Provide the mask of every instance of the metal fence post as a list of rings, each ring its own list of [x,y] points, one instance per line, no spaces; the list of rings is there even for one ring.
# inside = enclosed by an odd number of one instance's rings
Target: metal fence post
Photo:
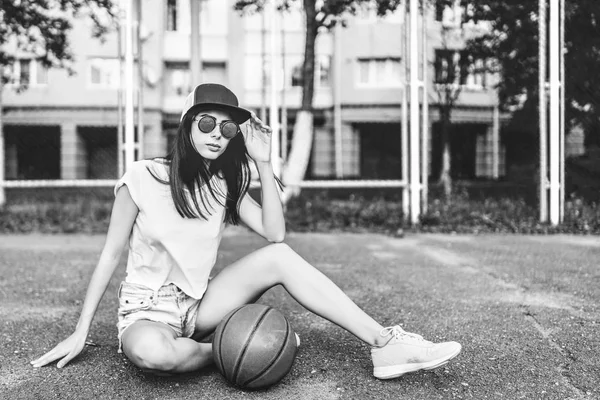
[[[421,212],[426,213],[428,208],[428,190],[429,168],[429,109],[428,86],[428,74],[427,39],[427,6],[426,2],[422,2],[421,8],[422,18],[421,40],[422,40],[421,48],[422,54],[422,89],[423,95],[422,106],[421,149],[421,181],[422,185],[421,194]]]
[[[417,34],[418,30],[418,0],[410,0],[410,38],[409,43],[410,65],[410,145],[410,172],[409,176],[410,184],[410,206],[411,224],[417,224],[420,214],[420,191],[421,187],[420,180],[420,142],[419,138],[420,134],[419,108],[419,75],[418,38]]]
[[[268,10],[270,18],[269,47],[270,75],[270,99],[269,124],[272,130],[272,161],[273,171],[276,176],[281,176],[281,151],[280,128],[279,118],[278,92],[277,83],[278,85],[278,78],[277,41],[278,30],[277,25],[278,19],[275,2],[272,0],[268,4],[269,6]]]
[[[548,202],[547,183],[547,123],[546,77],[546,42],[547,38],[546,23],[546,0],[539,0],[539,14],[538,18],[539,38],[539,78],[538,82],[539,88],[539,184],[539,194],[540,220],[545,223],[548,219],[547,200]]]
[[[134,82],[133,37],[133,0],[126,0],[126,11],[125,16],[126,20],[125,27],[125,100],[125,142],[124,146],[125,152],[125,171],[130,168],[135,160],[134,155]]]
[[[409,56],[408,51],[408,38],[410,34],[408,17],[409,15],[408,0],[404,1],[404,29],[402,41],[402,53],[404,68],[404,72],[402,92],[401,117],[401,181],[408,182],[409,161],[408,142],[408,131],[409,127],[408,120],[408,105],[409,71],[408,60]],[[409,192],[408,184],[402,187],[402,207],[404,218],[407,221],[410,215]]]
[[[6,203],[6,198],[4,185],[5,173],[5,156],[4,133],[4,129],[2,117],[2,97],[3,89],[2,78],[0,75],[0,208]]]

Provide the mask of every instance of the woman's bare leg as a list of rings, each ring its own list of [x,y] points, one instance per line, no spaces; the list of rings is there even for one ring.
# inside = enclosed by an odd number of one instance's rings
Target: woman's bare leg
[[[213,363],[211,344],[199,343],[192,339],[183,337],[177,337],[176,333],[168,326],[162,323],[145,320],[135,322],[124,331],[122,337],[122,347],[125,354],[133,363],[145,371],[157,374],[170,373],[180,373],[193,371]]]
[[[371,350],[374,367],[374,376],[381,379],[388,379],[419,370],[437,368],[456,356],[462,348],[457,342],[434,343],[423,340],[420,336],[408,333],[397,327],[388,327],[384,338],[381,334],[383,327],[364,312],[351,300],[328,278],[309,264],[285,244],[274,244],[256,251],[228,266],[211,281],[201,302],[197,314],[195,338],[201,338],[211,334],[226,314],[239,306],[256,301],[268,289],[280,283],[301,305],[347,330],[370,345],[378,347]],[[165,372],[172,373],[193,371],[213,362],[211,344],[198,342],[187,338],[177,338],[175,332],[164,324],[147,321],[137,321],[122,334],[124,353],[139,367],[150,372]]]
[[[336,285],[327,277],[307,262],[286,244],[280,243],[267,246],[256,251],[228,266],[210,281],[197,313],[195,337],[202,337],[211,333],[226,314],[239,306],[256,301],[265,291],[274,286],[280,284],[289,292],[291,296],[307,309],[345,329],[370,345],[379,345],[386,341],[379,333],[383,327],[362,310]]]

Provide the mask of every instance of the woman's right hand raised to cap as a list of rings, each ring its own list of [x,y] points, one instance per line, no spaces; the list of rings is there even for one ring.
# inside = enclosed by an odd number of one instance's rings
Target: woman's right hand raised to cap
[[[59,359],[61,359],[57,364],[58,369],[63,367],[74,358],[81,353],[85,345],[87,334],[76,331],[74,333],[54,347],[53,349],[37,359],[30,362],[31,365],[36,368],[41,367]]]

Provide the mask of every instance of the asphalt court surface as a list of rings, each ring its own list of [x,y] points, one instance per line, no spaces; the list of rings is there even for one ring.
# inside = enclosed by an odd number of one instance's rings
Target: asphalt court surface
[[[0,236],[0,318],[1,329],[0,362],[0,397],[14,399],[92,398],[187,399],[600,399],[600,340],[598,336],[600,321],[600,237],[585,236],[439,235],[408,234],[404,239],[373,234],[319,233],[294,233],[288,235],[285,242],[339,285],[355,302],[385,326],[397,324],[432,341],[455,340],[463,344],[463,352],[446,366],[432,371],[412,373],[386,382],[373,378],[368,347],[347,332],[305,310],[279,287],[270,290],[259,300],[284,312],[303,341],[291,373],[279,384],[265,391],[244,392],[228,384],[214,368],[174,377],[160,377],[144,374],[117,352],[116,329],[116,289],[124,276],[125,254],[96,314],[89,339],[94,343],[62,371],[52,366],[34,370],[28,363],[70,334],[76,323],[88,282],[104,242],[104,236],[66,235],[30,235]],[[267,244],[263,239],[242,229],[227,229],[214,272],[248,253]]]

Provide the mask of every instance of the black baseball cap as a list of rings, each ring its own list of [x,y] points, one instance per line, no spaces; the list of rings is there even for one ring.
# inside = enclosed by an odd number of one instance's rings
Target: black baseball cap
[[[223,85],[212,83],[205,83],[195,87],[187,97],[183,108],[180,121],[185,115],[190,112],[196,113],[201,110],[211,108],[224,110],[230,114],[234,121],[240,124],[250,119],[251,112],[239,106],[238,99],[232,91]]]

